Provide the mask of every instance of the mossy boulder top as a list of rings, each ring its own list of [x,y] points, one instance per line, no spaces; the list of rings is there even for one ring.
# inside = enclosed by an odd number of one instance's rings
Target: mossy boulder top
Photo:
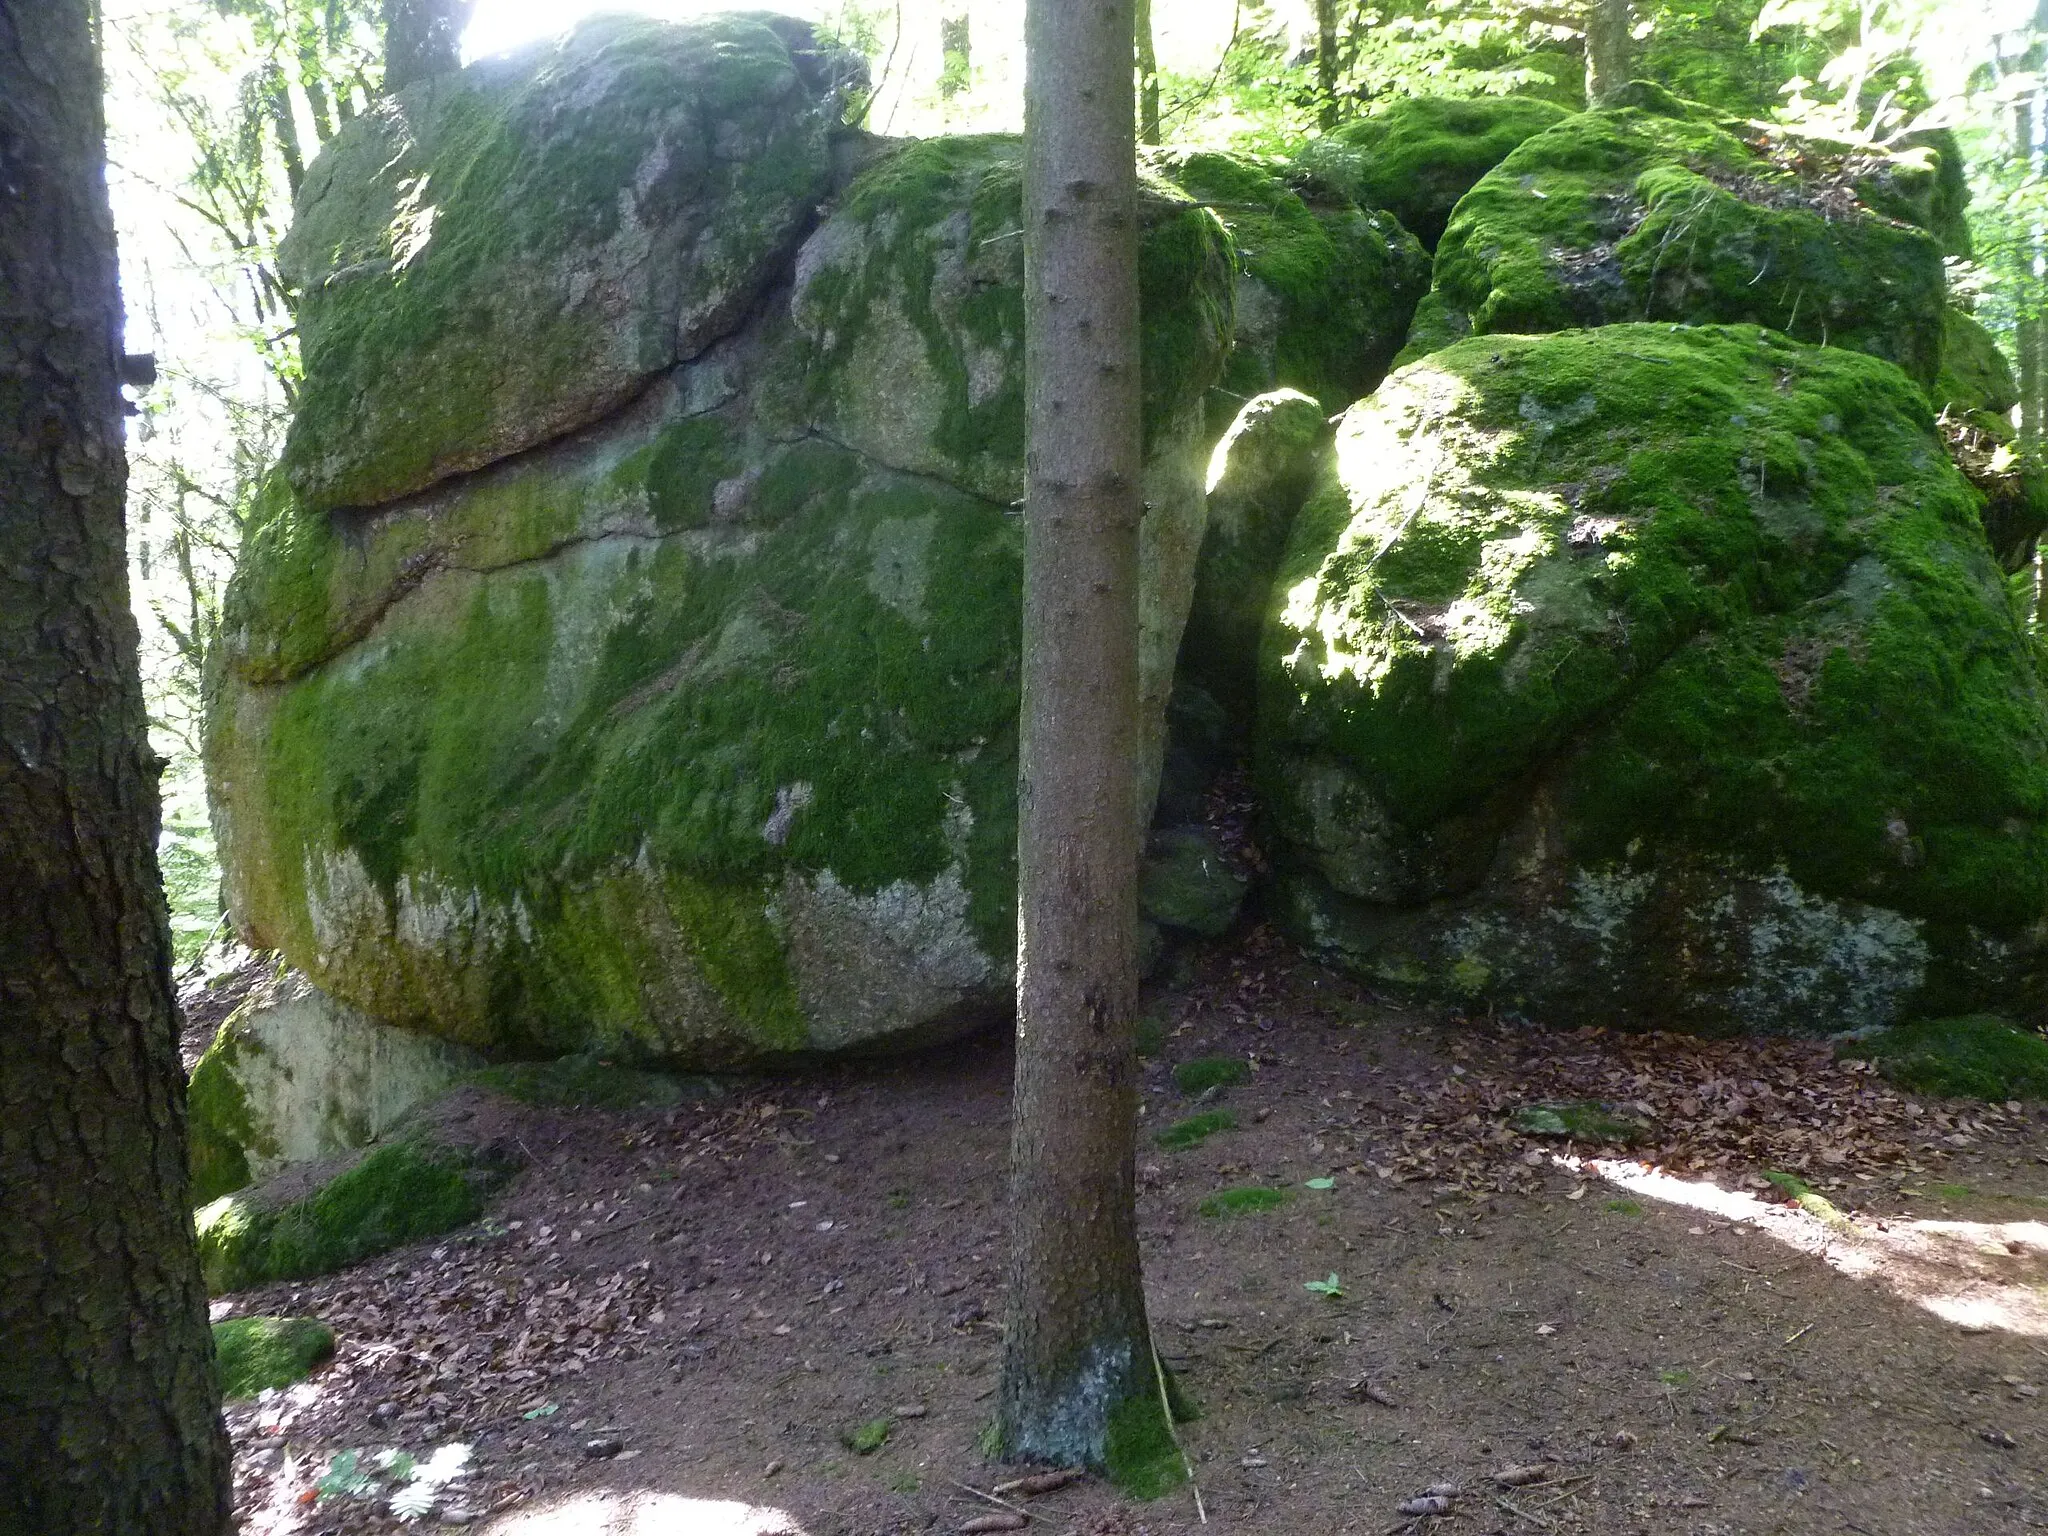
[[[1304,149],[1296,165],[1296,174],[1313,184],[1328,185],[1362,206],[1387,209],[1429,249],[1434,250],[1458,201],[1482,177],[1525,140],[1565,120],[1570,109],[1542,99],[1521,95],[1462,98],[1430,96],[1401,98],[1374,115],[1341,125]]]
[[[1627,322],[1758,323],[1816,344],[1854,349],[1894,362],[1923,387],[1933,384],[1942,352],[1945,282],[1941,241],[1909,220],[1930,217],[1938,160],[1924,149],[1891,158],[1762,135],[1751,142],[1732,134],[1717,115],[1646,86],[1631,88],[1647,104],[1579,113],[1526,140],[1475,184],[1458,205],[1436,250],[1434,280],[1403,361],[1469,333],[1537,332]]]
[[[1293,526],[1262,662],[1259,783],[1293,876],[1291,919],[1306,938],[1388,976],[1573,1017],[1820,1032],[1893,1021],[1905,1008],[2000,995],[2039,1007],[2037,941],[2048,904],[2048,702],[1966,484],[1932,429],[1923,393],[1892,366],[1850,351],[1803,346],[1761,328],[1636,325],[1542,336],[1471,338],[1397,372],[1340,424],[1332,464]]]
[[[375,505],[552,438],[608,413],[669,364],[693,356],[736,323],[806,232],[832,177],[828,137],[858,63],[818,49],[804,24],[763,14],[729,14],[677,26],[617,16],[585,22],[562,40],[421,81],[348,123],[310,168],[280,260],[285,279],[296,291],[305,380],[286,446],[285,469],[296,492],[318,507]]]

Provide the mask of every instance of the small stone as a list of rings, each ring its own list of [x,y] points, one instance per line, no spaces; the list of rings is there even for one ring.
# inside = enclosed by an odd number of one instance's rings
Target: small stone
[[[921,1419],[927,1416],[928,1410],[925,1404],[910,1404],[896,1406],[890,1410],[893,1417],[900,1419]]]
[[[373,1411],[373,1417],[382,1422],[389,1422],[396,1419],[401,1411],[398,1404],[393,1401],[385,1401],[377,1404]]]
[[[623,1449],[623,1442],[616,1437],[599,1437],[586,1441],[583,1447],[584,1457],[591,1459],[610,1459],[616,1457]]]
[[[784,1463],[779,1458],[768,1462],[764,1468],[763,1476],[772,1478],[779,1474],[784,1467]]]

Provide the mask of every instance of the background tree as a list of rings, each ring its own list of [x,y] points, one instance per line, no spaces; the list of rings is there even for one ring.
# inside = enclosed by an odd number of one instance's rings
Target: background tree
[[[1586,63],[1586,97],[1589,104],[1597,106],[1608,102],[1630,78],[1632,21],[1629,0],[1590,0],[1585,25],[1584,40]]]
[[[384,0],[385,38],[383,90],[394,94],[417,80],[459,68],[461,38],[476,0]]]
[[[1131,0],[1031,0],[1026,12],[1025,303],[1027,438],[1019,830],[1018,1024],[1013,1106],[1012,1244],[998,1430],[1011,1458],[1110,1466],[1129,1480],[1175,1455],[1147,1321],[1135,1225],[1138,610],[1141,432]]]
[[[123,550],[120,313],[113,228],[105,189],[100,77],[87,0],[0,0],[0,486],[0,852],[11,908],[0,930],[0,1262],[0,1529],[53,1535],[222,1536],[230,1527],[229,1459],[187,1196],[183,1081],[178,1059],[165,910],[155,862],[157,764],[148,748]]]

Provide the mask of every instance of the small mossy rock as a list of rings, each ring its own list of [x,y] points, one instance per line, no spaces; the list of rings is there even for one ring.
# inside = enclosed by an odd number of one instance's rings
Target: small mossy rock
[[[1372,116],[1344,124],[1304,148],[1296,158],[1295,174],[1313,184],[1329,187],[1363,207],[1386,209],[1429,250],[1434,251],[1454,207],[1470,188],[1523,141],[1567,118],[1569,109],[1545,100],[1520,95],[1469,97],[1416,96],[1397,99]]]
[[[1021,300],[1014,140],[978,139],[909,146],[872,163],[794,259],[791,304],[768,304],[599,423],[370,513],[321,511],[274,476],[249,523],[211,678],[207,756],[232,907],[250,935],[285,951],[321,989],[383,1021],[517,1057],[573,1054],[710,1067],[927,1040],[961,1032],[1001,1005],[1014,952],[1015,764],[1021,556]],[[1202,401],[1223,367],[1233,292],[1229,240],[1213,213],[1154,190],[1142,230],[1148,510],[1141,532],[1141,799],[1148,808],[1163,748],[1164,712],[1204,523]],[[856,388],[884,376],[903,386],[864,417]],[[922,426],[882,425],[881,404]]]
[[[1979,412],[1993,419],[1982,424],[2012,433],[2010,414],[2021,396],[2012,369],[1992,334],[1972,316],[1954,305],[1945,309],[1941,364],[1931,395],[1937,409],[1975,418]]]
[[[695,355],[736,323],[803,236],[832,176],[828,141],[848,63],[819,53],[803,23],[736,13],[678,25],[614,16],[583,23],[563,39],[419,81],[348,122],[309,169],[279,262],[296,293],[304,375],[283,462],[295,492],[321,507],[375,505],[564,433],[611,411],[672,362]]]
[[[412,1108],[444,1091],[481,1061],[460,1047],[379,1023],[325,996],[296,972],[286,970],[252,992],[248,1000],[225,1021],[192,1073],[187,1094],[193,1204],[204,1205],[292,1162],[312,1161],[368,1145],[386,1135]]]
[[[1247,884],[1226,859],[1214,835],[1201,825],[1164,828],[1151,835],[1140,873],[1139,898],[1142,915],[1162,926],[1206,937],[1217,937],[1230,929],[1241,909]]]
[[[1698,114],[1675,115],[1629,107],[1580,113],[1525,141],[1465,194],[1437,248],[1432,300],[1401,360],[1465,333],[1537,332],[1631,321],[1762,324],[1814,343],[1863,351],[1895,363],[1925,386],[1938,372],[1946,289],[1941,244],[1933,235],[1857,203],[1846,159],[1811,146],[1791,170]]]
[[[212,1323],[216,1362],[224,1398],[234,1400],[252,1397],[265,1390],[286,1388],[304,1379],[334,1355],[335,1339],[332,1329],[316,1319],[245,1315]]]
[[[1873,1031],[1838,1046],[1839,1056],[1872,1060],[1888,1078],[1906,1088],[1930,1094],[2002,1102],[2015,1099],[2048,1099],[2048,1039],[2037,1031],[2019,1029],[2000,1017],[1980,1015],[1916,1022]]]
[[[1269,612],[1272,584],[1292,523],[1318,472],[1330,433],[1326,414],[1316,399],[1292,389],[1257,396],[1245,404],[1212,454],[1209,472],[1208,521],[1197,568],[1195,588],[1181,647],[1177,686],[1195,685],[1220,707],[1225,721],[1241,730],[1250,723],[1256,691],[1258,641]]]
[[[196,1219],[202,1274],[216,1296],[276,1280],[308,1278],[337,1271],[404,1244],[473,1222],[519,1164],[512,1147],[461,1145],[422,1131],[345,1158],[294,1168],[266,1182],[200,1207]]]
[[[1509,1128],[1523,1134],[1595,1144],[1632,1144],[1642,1139],[1648,1128],[1639,1116],[1619,1111],[1604,1102],[1590,1100],[1557,1102],[1521,1106],[1509,1116]]]
[[[1211,210],[1227,230],[1238,259],[1233,346],[1219,393],[1225,422],[1246,398],[1281,388],[1307,393],[1332,415],[1375,387],[1403,342],[1414,308],[1429,286],[1430,260],[1418,240],[1393,217],[1311,183],[1308,201],[1282,179],[1281,170],[1244,156],[1211,151],[1156,151],[1146,160],[1149,171]]]
[[[1257,745],[1260,788],[1288,874],[1282,916],[1310,944],[1388,980],[1575,1019],[1815,1032],[1893,1021],[1918,1000],[2038,995],[2038,928],[2048,901],[2048,704],[1976,516],[1976,497],[1942,452],[1919,389],[1888,363],[1751,327],[1618,326],[1548,336],[1472,338],[1398,372],[1340,423],[1332,463],[1297,520],[1278,582],[1285,608],[1266,636]]]

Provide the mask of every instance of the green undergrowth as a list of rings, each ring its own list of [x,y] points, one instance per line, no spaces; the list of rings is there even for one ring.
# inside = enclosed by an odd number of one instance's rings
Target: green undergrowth
[[[230,1400],[251,1397],[266,1389],[287,1387],[301,1380],[334,1355],[335,1340],[332,1328],[314,1319],[248,1315],[212,1323],[215,1354],[223,1395]]]
[[[1169,1150],[1183,1150],[1198,1145],[1211,1136],[1224,1131],[1234,1130],[1237,1124],[1235,1114],[1226,1110],[1215,1110],[1184,1118],[1158,1132],[1154,1138],[1156,1145]]]
[[[1218,1191],[1202,1199],[1196,1208],[1201,1216],[1212,1218],[1225,1218],[1270,1211],[1286,1204],[1291,1197],[1288,1191],[1269,1187],[1245,1186]]]
[[[848,1449],[861,1456],[871,1455],[882,1448],[889,1438],[892,1430],[892,1421],[886,1417],[879,1417],[849,1429],[842,1437],[842,1443]]]
[[[1173,1081],[1183,1095],[1194,1096],[1213,1088],[1233,1086],[1245,1082],[1250,1076],[1250,1066],[1241,1058],[1230,1056],[1209,1056],[1181,1063],[1173,1069]]]
[[[226,1196],[199,1210],[196,1217],[202,1268],[209,1290],[218,1295],[275,1280],[313,1277],[339,1270],[402,1244],[467,1224],[482,1214],[487,1198],[509,1178],[513,1166],[504,1157],[438,1146],[423,1140],[404,1140],[380,1147],[304,1197],[274,1208],[263,1205],[258,1192]]]
[[[484,1068],[468,1076],[469,1082],[524,1103],[545,1107],[629,1110],[671,1107],[689,1098],[717,1097],[722,1090],[713,1079],[697,1077],[685,1079],[624,1066],[587,1056],[569,1056],[551,1061],[507,1063]]]
[[[1884,1029],[1841,1045],[1838,1055],[1874,1061],[1887,1078],[1905,1088],[1927,1094],[1995,1101],[2048,1098],[2048,1038],[1992,1016],[1979,1015],[1914,1023]]]

